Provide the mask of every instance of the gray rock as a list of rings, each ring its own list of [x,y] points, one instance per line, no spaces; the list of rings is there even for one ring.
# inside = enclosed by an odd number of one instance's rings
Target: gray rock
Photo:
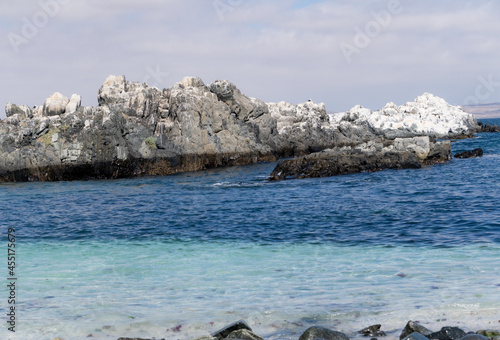
[[[308,102],[296,105],[285,103],[265,103],[260,100],[246,96],[231,82],[220,80],[208,86],[198,77],[186,77],[180,82],[162,90],[143,83],[127,81],[124,76],[109,76],[98,90],[98,107],[82,107],[80,95],[72,95],[71,100],[56,92],[41,105],[31,109],[26,106],[10,104],[6,106],[7,119],[0,121],[0,181],[60,180],[114,178],[147,175],[168,175],[173,173],[234,165],[241,165],[264,161],[274,161],[278,158],[305,155],[331,148],[366,144],[361,152],[381,153],[385,147],[381,137],[383,133],[377,130],[365,119],[343,120],[334,125],[323,104]],[[360,170],[373,171],[387,166],[385,162],[406,163],[416,168],[435,156],[440,158],[446,150],[445,144],[434,143],[429,150],[424,136],[414,143],[413,155],[405,155],[385,149],[388,159],[380,162],[374,155],[375,164],[364,165]],[[426,160],[418,160],[428,153]],[[360,168],[352,164],[351,169]]]
[[[477,148],[471,151],[467,151],[454,154],[454,158],[464,159],[469,158],[483,157],[483,151],[481,148]]]
[[[81,96],[76,94],[73,94],[71,97],[69,102],[66,107],[65,112],[68,113],[74,113],[81,105]]]
[[[380,151],[372,151],[378,149],[368,148],[366,144],[355,149],[349,148],[328,150],[288,160],[281,160],[274,169],[269,178],[271,180],[278,180],[298,178],[309,178],[326,177],[344,174],[361,172],[366,171],[379,171],[385,169],[396,169],[419,168],[423,165],[427,165],[441,162],[450,158],[451,149],[442,145],[442,143],[430,143],[428,147],[429,152],[425,150],[426,158],[422,159],[414,149],[420,147],[412,143],[414,139],[410,137],[410,141],[405,141],[401,139],[397,140],[392,144],[388,145]]]
[[[20,106],[11,103],[7,103],[5,109],[6,117],[10,117],[14,115],[19,115],[23,118],[32,118],[33,114],[31,110],[28,106],[24,105],[20,105]]]
[[[349,340],[349,338],[346,334],[326,328],[317,326],[314,326],[309,328],[300,336],[299,340]]]
[[[53,95],[46,99],[43,105],[43,115],[46,116],[55,116],[64,114],[67,106],[69,102],[69,99],[58,92],[57,92],[53,94]]]
[[[440,331],[431,333],[427,337],[431,340],[454,340],[463,338],[466,334],[464,331],[457,327],[443,327]]]
[[[417,332],[414,332],[404,338],[403,340],[430,340],[427,337]]]
[[[358,333],[364,335],[362,336],[378,337],[382,336],[386,336],[386,333],[380,330],[381,329],[381,325],[379,324],[375,324],[377,325],[372,325],[363,329],[359,331],[358,332]]]
[[[250,340],[264,340],[261,337],[246,329],[239,329],[234,331],[233,331],[225,338],[227,339],[231,339]]]
[[[443,141],[432,143],[429,153],[426,159],[422,161],[422,165],[430,165],[440,163],[444,163],[451,160],[451,143],[448,139],[447,141]]]
[[[233,332],[235,331],[242,330],[246,330],[251,332],[252,330],[244,320],[240,320],[238,321],[226,326],[223,328],[211,334],[211,336],[216,338],[220,340],[225,338]]]
[[[408,321],[408,322],[400,335],[400,339],[403,339],[409,335],[416,332],[417,333],[421,334],[427,337],[429,335],[433,333],[432,331],[416,322],[412,321]]]
[[[496,133],[500,132],[500,126],[487,123],[485,124],[481,123],[483,122],[478,122],[478,125],[480,129],[479,133],[480,132],[485,132]]]

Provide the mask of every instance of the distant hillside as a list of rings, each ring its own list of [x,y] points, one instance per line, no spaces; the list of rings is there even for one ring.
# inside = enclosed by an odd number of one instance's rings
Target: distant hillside
[[[490,103],[488,104],[468,105],[462,107],[465,111],[472,114],[476,116],[476,118],[500,118],[500,103]]]

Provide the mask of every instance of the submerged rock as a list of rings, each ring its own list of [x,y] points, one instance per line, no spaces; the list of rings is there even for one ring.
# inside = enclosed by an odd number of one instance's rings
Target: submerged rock
[[[454,154],[454,158],[464,159],[469,158],[483,157],[483,151],[481,148],[477,148],[471,151],[467,151]]]
[[[349,338],[346,334],[326,328],[324,327],[314,326],[309,328],[300,336],[299,340],[349,340]]]

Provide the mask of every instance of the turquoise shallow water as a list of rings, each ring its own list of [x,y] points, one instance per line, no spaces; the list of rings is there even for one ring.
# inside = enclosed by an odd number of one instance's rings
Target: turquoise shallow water
[[[453,143],[454,152],[483,147],[486,155],[481,159],[454,160],[446,164],[415,170],[387,171],[326,178],[278,182],[265,181],[275,164],[264,164],[163,177],[152,177],[110,181],[0,184],[0,208],[2,219],[2,253],[6,253],[6,227],[15,226],[17,239],[17,332],[13,334],[0,327],[0,338],[21,339],[116,339],[123,336],[189,339],[212,332],[228,323],[243,318],[260,334],[272,339],[296,339],[309,325],[322,325],[350,332],[378,322],[395,338],[408,319],[419,320],[430,328],[457,324],[469,329],[500,327],[500,181],[500,134],[482,134],[477,138]],[[2,296],[8,296],[7,288],[3,285]]]

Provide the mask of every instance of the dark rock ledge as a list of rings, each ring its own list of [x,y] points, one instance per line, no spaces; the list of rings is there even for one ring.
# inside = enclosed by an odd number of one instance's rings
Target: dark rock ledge
[[[299,178],[314,178],[361,172],[373,172],[385,169],[417,169],[423,166],[446,162],[451,158],[451,145],[450,141],[432,142],[428,136],[411,138],[400,138],[382,143],[374,143],[364,144],[355,148],[347,147],[328,150],[292,159],[280,160],[268,179],[273,180],[279,180]]]

